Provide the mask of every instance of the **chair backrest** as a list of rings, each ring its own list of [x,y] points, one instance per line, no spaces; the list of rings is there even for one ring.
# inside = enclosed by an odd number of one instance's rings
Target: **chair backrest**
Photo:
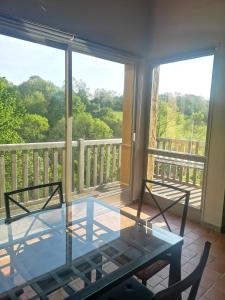
[[[188,298],[188,300],[192,300],[196,299],[196,297],[199,286],[208,257],[211,245],[211,243],[207,241],[205,244],[203,252],[198,265],[193,272],[184,279],[170,286],[166,289],[161,291],[154,295],[152,299],[157,300],[169,300],[167,299],[174,300],[181,299],[181,294],[190,287],[191,287],[190,292]]]
[[[34,212],[40,211],[45,209],[49,209],[58,207],[62,205],[63,201],[62,182],[52,182],[54,183],[49,183],[40,185],[32,186],[21,189],[16,190],[9,192],[4,193],[6,216],[5,223],[10,223],[25,216]],[[40,209],[34,211],[30,211],[24,204],[24,202],[19,201],[15,200],[15,195],[17,198],[18,194],[27,193],[34,190],[39,189],[45,189],[43,188],[47,189],[48,194],[49,193],[49,189],[52,189],[50,195],[46,197],[47,199],[44,204]],[[13,205],[18,207],[24,211],[26,212],[22,214],[18,214],[12,217],[11,212],[11,208],[10,203],[14,204]],[[49,203],[57,193],[58,191],[59,199],[59,203],[54,205],[48,206]]]
[[[165,212],[172,208],[174,206],[178,203],[184,200],[183,209],[179,233],[183,238],[187,217],[188,208],[190,196],[190,191],[177,187],[176,186],[157,181],[144,179],[142,183],[142,187],[141,196],[139,203],[138,202],[137,218],[139,221],[145,192],[147,190],[149,194],[155,205],[159,211],[159,213],[158,213],[147,220],[148,222],[152,222],[155,219],[161,216],[164,220],[170,232],[171,231],[172,231],[168,221],[165,215]],[[157,199],[151,191],[149,187],[149,185],[154,185],[152,184],[162,186],[166,188],[174,190],[180,193],[181,195],[178,199],[172,200],[170,204],[166,207],[162,209]]]

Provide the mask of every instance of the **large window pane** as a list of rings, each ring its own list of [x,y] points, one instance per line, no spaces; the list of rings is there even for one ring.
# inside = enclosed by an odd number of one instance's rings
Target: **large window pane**
[[[73,53],[73,141],[78,141],[73,148],[73,191],[83,192],[84,189],[93,188],[107,184],[117,182],[117,188],[120,180],[121,148],[122,140],[123,110],[124,69],[124,65],[110,61],[78,53]]]
[[[187,189],[191,190],[191,196],[190,205],[198,209],[201,207],[201,200],[204,171],[204,158],[205,154],[209,108],[212,72],[214,55],[185,60],[160,65],[153,70],[153,90],[151,105],[151,111],[149,139],[149,148],[155,148],[154,155],[149,155],[148,173],[148,177],[162,181]],[[175,199],[181,195],[170,191],[166,188],[158,187],[153,187],[154,192],[162,197]],[[177,152],[184,154],[178,157]],[[157,150],[164,150],[159,152],[157,156]]]
[[[64,82],[65,70],[65,55],[64,51],[2,35],[0,35],[0,124],[1,161],[0,204],[3,207],[3,192],[12,190],[28,186],[60,180],[64,182],[65,158],[64,144],[65,136],[65,108]],[[31,194],[26,194],[21,201],[28,202],[31,200],[37,200],[47,196],[49,190],[45,190]]]

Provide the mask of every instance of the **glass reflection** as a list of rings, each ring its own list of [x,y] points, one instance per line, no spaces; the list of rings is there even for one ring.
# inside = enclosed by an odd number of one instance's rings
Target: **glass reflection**
[[[89,296],[93,291],[101,288],[103,284],[109,283],[114,277],[121,276],[152,258],[159,251],[163,251],[182,239],[160,229],[147,229],[143,226],[135,226],[135,221],[120,213],[120,209],[113,207],[98,199],[91,197],[78,200],[68,204],[64,204],[62,208],[44,211],[27,216],[8,225],[0,223],[0,297],[9,292],[17,299],[18,294],[27,299],[38,296],[51,299],[59,296],[61,300],[74,293],[85,293]]]

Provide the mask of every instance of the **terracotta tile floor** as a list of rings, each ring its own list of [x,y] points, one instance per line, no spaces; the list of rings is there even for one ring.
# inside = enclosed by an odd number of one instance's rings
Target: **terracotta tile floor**
[[[195,267],[199,260],[204,244],[206,240],[210,241],[212,245],[208,261],[198,292],[197,299],[206,300],[213,299],[220,300],[225,299],[225,234],[220,234],[205,228],[194,222],[188,221],[186,227],[185,231],[184,244],[182,254],[182,278],[186,277]],[[154,292],[160,291],[168,286],[168,279],[169,267],[167,267],[158,273],[148,281],[148,287]],[[168,215],[169,222],[175,232],[178,232],[180,218],[174,215]],[[144,205],[143,208],[141,218],[146,218],[153,214],[155,210],[148,205]],[[134,215],[136,215],[137,205],[129,205],[121,209]],[[164,227],[164,222],[160,220],[155,221],[159,226]],[[187,300],[188,292],[185,292],[182,298]]]

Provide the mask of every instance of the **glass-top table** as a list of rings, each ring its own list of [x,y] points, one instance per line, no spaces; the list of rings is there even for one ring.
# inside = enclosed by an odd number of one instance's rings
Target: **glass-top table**
[[[135,220],[124,214],[119,209],[107,204],[102,200],[90,197],[73,201],[70,205],[64,204],[61,208],[35,213],[20,219],[6,226],[3,220],[0,224],[0,299],[65,299],[72,296],[72,299],[86,299],[103,291],[115,284],[124,280],[145,266],[155,261],[162,255],[168,253],[174,253],[174,265],[170,268],[175,281],[180,279],[179,260],[179,255],[183,238],[153,225],[149,228],[143,224],[137,224]]]

